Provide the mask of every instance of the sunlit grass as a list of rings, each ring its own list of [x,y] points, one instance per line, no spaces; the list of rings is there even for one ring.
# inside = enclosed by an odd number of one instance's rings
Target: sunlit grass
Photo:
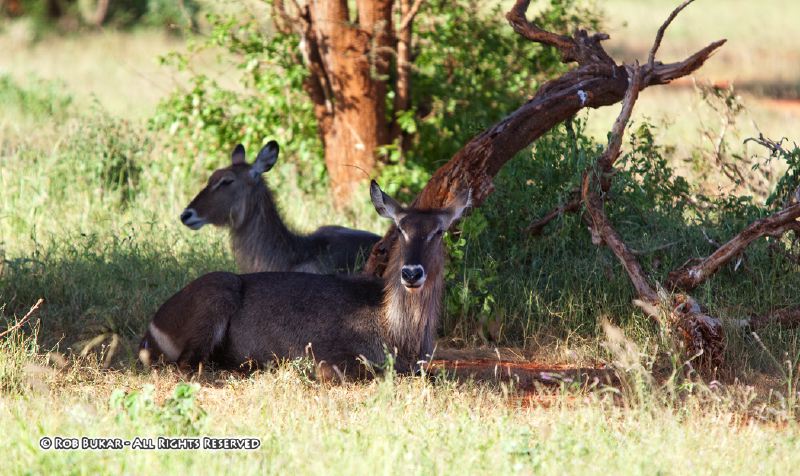
[[[627,379],[652,383],[632,387],[637,395],[607,388],[589,393],[565,387],[528,405],[512,385],[401,378],[330,387],[309,380],[292,365],[250,376],[207,373],[195,378],[200,384],[193,406],[207,415],[189,423],[165,417],[165,402],[186,377],[171,371],[145,371],[135,366],[136,346],[146,323],[161,302],[190,280],[209,270],[235,270],[224,231],[207,228],[195,233],[180,224],[176,216],[208,177],[190,158],[172,156],[161,147],[162,134],[146,129],[144,120],[174,79],[155,64],[154,55],[182,45],[152,32],[109,33],[96,36],[50,39],[29,49],[16,47],[0,35],[0,71],[9,70],[14,82],[3,83],[0,99],[0,333],[15,322],[41,297],[46,304],[22,330],[0,339],[0,448],[2,473],[141,473],[146,471],[302,474],[619,474],[791,474],[798,463],[797,406],[790,404],[791,384],[779,366],[798,357],[797,332],[767,328],[761,337],[767,351],[741,330],[728,329],[728,366],[717,375],[725,384],[705,385],[689,379],[668,380],[673,355],[655,326],[630,306],[631,288],[610,253],[593,247],[579,222],[566,218],[551,235],[528,243],[523,267],[484,243],[468,243],[469,265],[498,273],[492,317],[501,320],[500,343],[517,345],[544,362],[613,363],[599,324],[604,317],[617,323],[644,352],[635,358],[657,363]],[[728,270],[697,291],[698,297],[727,322],[793,302],[797,270],[757,245],[748,266],[736,272]],[[42,452],[37,445],[41,436],[155,436],[159,433],[258,436],[263,446],[256,452]],[[353,210],[339,213],[324,197],[309,197],[296,187],[292,164],[281,163],[267,176],[290,224],[304,231],[332,222],[382,232],[387,226],[370,207],[365,188]],[[690,116],[696,101],[690,92],[653,88],[643,93],[636,113],[669,122],[658,142],[677,145],[679,152],[701,144]],[[707,252],[710,245],[690,233],[661,227],[654,233],[626,237],[643,250],[676,239],[683,240],[658,268],[649,257],[648,265],[662,274],[674,261]],[[479,323],[446,313],[441,345],[495,344]],[[111,404],[112,396],[140,391],[153,384],[156,407],[134,417]],[[794,116],[777,116],[756,106],[752,114],[769,135],[792,135]],[[617,110],[609,108],[589,113],[591,130],[603,138]],[[137,158],[130,180],[118,180],[125,163],[108,161],[121,151]],[[720,32],[715,30],[686,32],[691,45]],[[533,212],[549,204],[524,202],[513,206]],[[685,51],[666,48],[675,37],[667,37],[664,52],[668,57]],[[638,4],[624,6],[624,12],[640,11]],[[564,239],[572,231],[579,239]]]

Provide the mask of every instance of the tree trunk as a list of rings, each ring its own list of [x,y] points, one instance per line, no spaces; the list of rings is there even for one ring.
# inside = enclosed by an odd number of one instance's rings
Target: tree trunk
[[[411,60],[412,26],[423,0],[337,0],[318,0],[301,4],[292,2],[296,11],[291,12],[283,0],[275,0],[275,27],[285,33],[295,32],[301,36],[300,50],[310,74],[305,81],[304,88],[313,102],[320,138],[323,142],[326,167],[329,173],[334,202],[337,208],[347,204],[358,186],[372,177],[376,163],[376,149],[399,140],[402,151],[408,142],[393,115],[411,108]],[[387,114],[387,92],[391,87],[396,91],[391,114]],[[389,75],[393,60],[397,65],[393,82]],[[399,13],[400,21],[395,29],[392,12]]]
[[[386,142],[387,135],[383,101],[385,94],[376,93],[375,88],[367,89],[368,93],[364,94],[357,88],[368,85],[364,82],[360,87],[348,82],[348,87],[341,92],[347,99],[347,103],[339,102],[334,107],[335,112],[331,121],[323,122],[328,126],[321,129],[324,146],[325,161],[335,204],[339,206],[346,205],[357,190],[358,185],[371,179],[376,164],[375,150]]]
[[[386,115],[387,76],[392,54],[392,0],[357,0],[353,22],[347,0],[319,0],[308,4],[300,11],[303,56],[311,74],[306,82],[306,90],[314,103],[320,136],[324,144],[326,166],[329,173],[334,202],[339,207],[348,204],[360,182],[366,182],[372,175],[376,162],[376,148],[389,142],[389,126]],[[279,4],[281,15],[287,18],[283,5]]]

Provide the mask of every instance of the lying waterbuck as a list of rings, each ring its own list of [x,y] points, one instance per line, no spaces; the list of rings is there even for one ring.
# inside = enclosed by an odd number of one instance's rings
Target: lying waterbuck
[[[186,367],[209,361],[231,368],[246,363],[260,365],[277,360],[292,359],[308,355],[314,358],[325,375],[341,374],[360,375],[359,361],[365,360],[380,367],[384,362],[388,351],[395,358],[395,369],[401,372],[411,371],[432,354],[443,289],[444,249],[441,236],[469,205],[469,193],[462,193],[445,209],[426,209],[404,208],[372,182],[370,195],[379,215],[394,220],[399,235],[390,252],[390,260],[383,279],[369,276],[319,275],[300,273],[262,273],[239,275],[221,272],[207,274],[193,281],[163,304],[152,320],[140,345],[140,358],[146,364],[162,359]]]
[[[232,164],[213,173],[209,179],[207,186],[195,197],[181,215],[181,220],[187,227],[196,230],[207,224],[230,228],[233,252],[239,270],[245,273],[267,271],[300,271],[313,273],[352,272],[356,270],[359,259],[368,256],[371,247],[381,238],[373,233],[336,226],[325,226],[308,235],[297,234],[290,230],[279,215],[270,190],[260,175],[271,169],[277,160],[279,151],[277,142],[271,141],[261,149],[254,163],[246,164],[244,147],[240,144],[231,152]]]

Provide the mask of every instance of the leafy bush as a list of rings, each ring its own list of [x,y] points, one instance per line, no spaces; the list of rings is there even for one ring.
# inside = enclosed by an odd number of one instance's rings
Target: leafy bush
[[[170,435],[199,435],[205,427],[207,419],[207,412],[197,405],[196,396],[200,388],[199,384],[178,383],[175,388],[173,396],[165,401],[161,406],[157,405],[154,399],[154,387],[151,383],[146,385],[139,391],[133,391],[127,392],[121,389],[115,389],[109,399],[109,406],[113,409],[119,410],[118,419],[127,418],[132,422],[141,424],[143,428],[155,425],[158,429],[156,433]]]
[[[67,135],[63,145],[51,152],[55,156],[51,162],[51,175],[57,177],[72,177],[69,187],[77,187],[83,190],[90,190],[102,198],[111,198],[123,206],[129,203],[139,191],[143,163],[152,151],[152,143],[149,137],[143,135],[136,125],[124,120],[115,119],[99,107],[95,107],[85,120],[75,123]],[[54,194],[68,193],[68,189],[63,182],[52,181]]]
[[[163,61],[182,71],[188,71],[192,77],[190,89],[175,91],[161,106],[151,125],[155,129],[167,130],[179,140],[173,142],[174,153],[206,168],[217,167],[204,157],[226,154],[233,144],[240,142],[253,149],[268,137],[276,137],[287,146],[284,154],[301,172],[301,188],[308,191],[325,187],[323,154],[311,102],[301,86],[308,73],[298,53],[299,37],[273,31],[263,23],[264,16],[237,12],[234,16],[208,15],[211,32],[208,40],[195,44],[188,54],[171,54]],[[389,159],[381,179],[391,194],[401,190],[416,192],[426,182],[431,172],[445,161],[473,135],[497,120],[521,103],[535,88],[538,78],[549,75],[562,67],[554,52],[523,40],[509,28],[499,5],[488,9],[477,2],[460,0],[431,2],[425,5],[416,20],[415,64],[412,81],[414,110],[393,112],[404,130],[414,136],[412,149],[402,161],[394,145],[386,145],[381,152]],[[542,27],[564,32],[579,23],[597,24],[597,17],[574,0],[549,0],[536,21]],[[225,51],[217,58],[226,71],[234,71],[219,79],[191,72],[192,54],[210,47]]]
[[[28,389],[30,377],[26,371],[26,366],[30,366],[32,362],[38,364],[43,360],[38,353],[39,349],[37,339],[39,328],[38,324],[33,324],[31,333],[26,333],[24,328],[30,325],[26,324],[15,328],[22,316],[12,319],[5,312],[5,305],[1,305],[0,310],[0,320],[3,324],[0,328],[0,332],[6,333],[0,339],[0,395],[17,394],[22,394]]]
[[[535,91],[540,80],[549,78],[565,68],[555,50],[526,40],[512,30],[505,18],[505,6],[498,4],[488,8],[480,2],[458,1],[434,1],[418,17],[415,27],[418,37],[418,54],[415,59],[415,73],[413,79],[414,102],[416,109],[414,130],[419,131],[411,154],[412,161],[422,164],[431,172],[448,159],[472,137],[493,124],[518,106]],[[568,33],[577,26],[597,28],[598,15],[575,0],[552,0],[547,2],[533,21],[546,30]]]
[[[800,201],[800,147],[794,142],[790,148],[783,145],[784,139],[778,142],[771,141],[762,137],[759,142],[768,148],[769,154],[765,161],[766,165],[775,160],[780,160],[786,163],[787,169],[785,173],[778,181],[773,191],[767,199],[766,204],[772,207],[782,207],[789,203],[793,200]]]
[[[83,26],[91,26],[98,21],[105,26],[124,28],[138,26],[165,27],[177,33],[195,26],[195,18],[199,10],[199,4],[194,0],[186,0],[179,2],[167,0],[115,0],[110,2],[103,18],[95,18],[98,0],[21,0],[7,5],[0,3],[0,16],[17,17],[24,17],[31,20],[37,33],[41,34],[54,29],[65,30],[73,30]]]
[[[219,167],[218,156],[227,156],[235,143],[242,143],[250,150],[258,149],[264,139],[278,137],[283,146],[281,161],[288,159],[302,171],[300,187],[309,192],[323,185],[324,167],[321,144],[318,138],[312,106],[301,87],[306,72],[293,53],[298,49],[298,37],[276,33],[270,37],[252,16],[242,20],[209,14],[208,19],[212,27],[208,41],[201,44],[192,44],[191,51],[212,47],[221,47],[230,54],[219,59],[231,73],[227,79],[238,79],[244,88],[227,89],[217,80],[203,74],[193,74],[190,89],[178,91],[162,102],[156,115],[151,122],[151,129],[165,129],[177,139],[170,143],[176,162],[188,169],[194,166],[209,170]],[[163,63],[172,65],[181,71],[190,71],[189,55],[173,53],[162,59]]]
[[[447,272],[448,281],[444,320],[444,334],[463,341],[482,339],[521,344],[542,332],[562,338],[569,335],[596,335],[599,315],[613,316],[638,335],[652,335],[650,320],[633,309],[630,303],[635,294],[624,271],[608,248],[593,246],[580,213],[568,213],[550,223],[542,236],[530,236],[524,228],[567,199],[581,181],[581,174],[604,148],[584,135],[582,122],[577,120],[572,128],[560,126],[539,139],[529,153],[522,153],[506,165],[495,179],[495,192],[463,221],[460,231],[446,238],[451,257]],[[752,221],[770,212],[768,206],[755,203],[752,197],[703,197],[669,166],[669,150],[655,143],[652,125],[644,123],[629,126],[627,146],[623,149],[605,210],[621,236],[637,254],[646,272],[659,282],[689,258],[704,256]],[[759,241],[748,248],[746,270],[732,265],[699,288],[697,296],[709,307],[723,306],[745,314],[762,305],[759,297],[745,291],[754,287],[771,289],[770,302],[795,303],[792,289],[800,283],[800,276],[788,270],[794,265],[781,254],[770,251],[770,246],[790,246]]]
[[[25,87],[20,86],[15,80],[3,73],[0,77],[0,106],[5,110],[39,118],[46,118],[51,117],[58,120],[65,117],[73,100],[71,96],[67,94],[54,82],[31,79],[31,86]]]

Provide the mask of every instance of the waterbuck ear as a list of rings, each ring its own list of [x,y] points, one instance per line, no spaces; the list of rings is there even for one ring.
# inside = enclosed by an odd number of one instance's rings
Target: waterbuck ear
[[[455,198],[448,206],[445,210],[445,215],[443,219],[443,228],[447,229],[455,222],[461,218],[465,210],[471,206],[471,190],[466,190],[458,193]]]
[[[279,147],[277,141],[271,140],[261,149],[251,169],[251,175],[255,177],[268,171],[273,167],[277,160],[279,152]]]
[[[234,149],[231,154],[231,160],[233,165],[245,164],[245,149],[242,144],[238,144]]]
[[[372,180],[370,186],[370,193],[373,204],[380,216],[394,220],[396,224],[398,224],[403,215],[403,207],[391,197],[383,192],[376,181]]]

